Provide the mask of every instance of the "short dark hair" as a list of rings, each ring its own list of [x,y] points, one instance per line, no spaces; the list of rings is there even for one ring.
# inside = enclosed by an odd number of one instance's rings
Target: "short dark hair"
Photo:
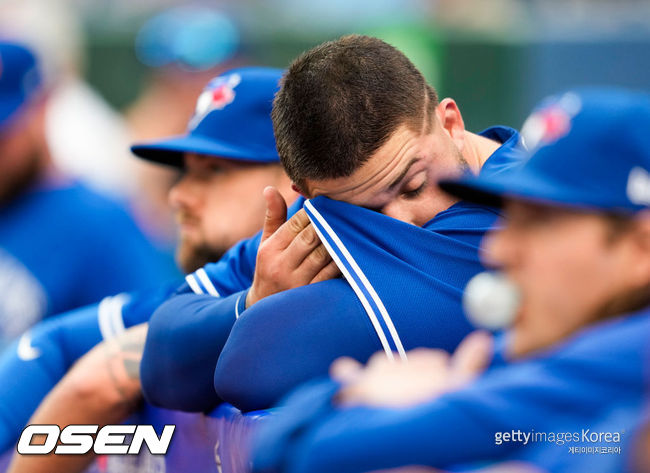
[[[277,147],[283,165],[290,178],[304,190],[304,179],[319,180],[349,176],[386,142],[390,135],[402,124],[417,132],[430,127],[433,111],[438,103],[437,93],[426,81],[420,72],[403,53],[380,39],[359,35],[349,35],[320,45],[302,54],[289,67],[273,105],[272,116]]]

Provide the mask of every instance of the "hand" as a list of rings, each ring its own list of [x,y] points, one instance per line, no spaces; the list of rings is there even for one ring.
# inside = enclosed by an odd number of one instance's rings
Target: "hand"
[[[352,406],[363,405],[377,407],[406,407],[430,400],[444,393],[458,389],[471,381],[483,371],[491,359],[493,347],[491,335],[486,332],[476,331],[467,336],[452,355],[442,350],[421,348],[408,352],[408,362],[389,360],[382,351],[373,355],[365,368],[358,362],[349,358],[342,358],[334,362],[330,370],[331,376],[344,384],[337,397],[340,404],[344,406]]]
[[[301,210],[286,222],[287,207],[283,197],[275,187],[268,187],[263,190],[267,208],[261,240],[258,251],[253,282],[246,299],[247,308],[263,298],[278,292],[337,277],[341,274],[326,249],[320,241],[305,211]]]

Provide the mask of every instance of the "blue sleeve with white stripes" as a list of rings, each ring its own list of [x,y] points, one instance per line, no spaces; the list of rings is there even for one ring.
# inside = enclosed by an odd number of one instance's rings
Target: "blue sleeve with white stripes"
[[[4,451],[13,445],[29,418],[45,396],[63,376],[76,359],[95,345],[101,338],[97,317],[97,304],[72,311],[66,315],[46,320],[38,324],[6,348],[0,358],[0,416],[0,450]],[[71,338],[75,340],[73,346],[68,345]]]
[[[164,407],[192,411],[201,411],[215,406],[219,401],[213,387],[214,369],[222,347],[239,312],[244,310],[246,293],[252,283],[258,247],[261,239],[261,231],[255,236],[237,243],[217,262],[209,264],[185,277],[185,282],[171,298],[157,310],[151,320],[141,367],[141,380],[145,396],[152,404]],[[289,218],[303,206],[304,199],[300,198],[287,209]]]
[[[210,295],[180,294],[170,299],[160,306],[151,318],[141,365],[141,382],[144,395],[151,404],[171,409],[190,411],[206,411],[216,406],[220,401],[212,387],[212,377],[218,357],[245,300],[246,290],[221,298],[216,298]]]
[[[406,357],[405,350],[423,346],[452,351],[472,327],[463,314],[461,300],[463,288],[471,277],[483,269],[477,255],[482,236],[493,224],[496,216],[493,209],[470,205],[457,205],[440,214],[423,229],[366,209],[320,197],[305,202],[305,209],[321,239],[345,277],[283,292],[264,299],[243,312],[235,324],[215,370],[215,389],[223,399],[241,409],[250,410],[269,407],[294,386],[311,378],[326,375],[329,364],[339,356],[349,356],[363,362],[379,349],[389,357]]]
[[[147,321],[155,309],[171,292],[177,283],[151,291],[143,291],[132,294],[121,294],[103,299],[100,303],[81,308],[44,321],[38,324],[5,349],[0,357],[0,407],[0,451],[4,451],[16,441],[22,429],[42,400],[77,360],[103,339],[113,338],[131,326]]]
[[[268,408],[295,386],[314,377],[326,374],[331,363],[340,356],[346,355],[363,362],[372,354],[382,348],[364,309],[347,282],[342,279],[334,279],[283,292],[264,298],[243,312],[237,321],[221,354],[214,375],[214,388],[222,399],[245,411]]]
[[[236,317],[238,304],[245,305],[245,293],[252,282],[257,250],[261,237],[259,233],[252,238],[239,242],[226,253],[219,262],[209,264],[186,276],[185,282],[172,297],[159,307],[151,318],[141,365],[141,382],[144,395],[151,404],[171,409],[190,411],[204,411],[217,405],[219,401],[212,385],[214,367]]]
[[[208,264],[191,274],[186,276],[185,283],[177,292],[184,293],[207,294],[217,297],[224,297],[249,288],[252,282],[254,273],[257,253],[261,238],[261,231],[251,238],[240,241],[230,249],[226,253],[218,262]],[[289,218],[303,207],[305,199],[301,197],[289,207],[287,214]]]

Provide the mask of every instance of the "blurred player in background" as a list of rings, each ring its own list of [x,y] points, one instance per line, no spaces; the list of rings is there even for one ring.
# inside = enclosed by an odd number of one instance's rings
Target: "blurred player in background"
[[[0,45],[0,337],[0,346],[5,344],[42,318],[93,302],[108,294],[158,284],[168,278],[160,257],[137,228],[128,213],[116,203],[92,191],[59,171],[52,162],[45,134],[45,113],[49,91],[42,85],[39,67],[33,54],[23,46],[4,41]]]
[[[185,135],[136,146],[133,151],[146,159],[183,169],[183,176],[170,191],[169,199],[176,212],[180,228],[177,258],[179,265],[188,273],[219,257],[232,245],[256,231],[266,209],[260,192],[267,185],[277,186],[288,201],[296,197],[280,164],[275,147],[270,117],[271,105],[281,74],[281,70],[262,68],[244,68],[229,72],[211,81],[199,98],[195,114]],[[6,380],[0,392],[0,444],[3,450],[9,448],[40,401],[74,362],[102,339],[106,340],[84,357],[52,394],[37,415],[56,423],[107,423],[121,420],[136,407],[141,397],[138,376],[138,365],[146,330],[146,323],[125,331],[128,327],[147,321],[154,309],[179,285],[175,283],[155,290],[106,298],[101,304],[89,307],[36,327],[28,337],[33,357],[26,359],[19,343],[5,352],[0,360],[0,378]],[[239,78],[238,86],[226,93],[223,87],[233,75]],[[19,460],[15,468],[23,468]],[[35,467],[29,462],[25,468]]]
[[[517,294],[513,304],[506,300],[491,305],[492,312],[477,315],[487,322],[504,306],[515,322],[491,350],[491,337],[479,332],[467,338],[452,357],[439,351],[414,352],[409,364],[388,364],[381,355],[373,358],[365,370],[352,360],[340,360],[331,369],[339,382],[319,383],[293,395],[277,418],[259,438],[255,471],[317,472],[322,471],[364,472],[409,465],[425,465],[443,468],[487,461],[522,460],[550,471],[624,472],[647,398],[648,338],[650,334],[650,149],[646,138],[650,123],[650,95],[598,89],[559,96],[543,103],[523,129],[532,151],[524,167],[496,176],[483,176],[441,181],[442,188],[463,199],[505,207],[506,221],[483,242],[490,263],[501,270]],[[510,297],[513,293],[496,284],[490,288],[492,297]],[[479,375],[493,353],[492,363],[487,372]],[[485,311],[488,304],[474,310]]]
[[[227,70],[243,65],[240,55],[239,32],[237,26],[230,17],[211,6],[191,4],[176,6],[159,12],[143,24],[135,37],[135,53],[139,61],[148,68],[146,83],[139,95],[125,110],[125,117],[130,133],[130,142],[142,142],[154,140],[161,136],[180,134],[186,129],[188,121],[194,113],[195,100],[209,80]],[[138,221],[161,241],[173,245],[175,229],[167,198],[169,190],[178,177],[176,168],[162,167],[148,161],[130,159],[128,168],[132,169],[137,185],[134,205]]]
[[[433,184],[438,176],[459,175],[468,168],[475,172],[495,173],[517,161],[518,132],[507,127],[492,127],[477,135],[465,130],[460,112],[452,99],[438,100],[436,93],[402,52],[375,37],[349,36],[316,47],[297,58],[290,67],[274,103],[273,118],[279,153],[296,189],[311,199],[295,217],[286,222],[286,204],[272,188],[264,192],[269,207],[257,259],[237,279],[248,284],[234,295],[223,283],[223,265],[208,266],[203,270],[216,291],[190,284],[200,275],[188,277],[188,285],[156,311],[151,322],[142,363],[142,387],[149,402],[163,407],[194,411],[206,410],[225,400],[246,411],[268,407],[296,384],[327,372],[329,364],[343,353],[364,361],[379,348],[389,356],[404,356],[404,347],[435,346],[451,350],[472,328],[461,313],[460,292],[471,276],[482,270],[478,257],[478,243],[497,215],[493,209],[459,202],[438,191]],[[421,306],[433,307],[431,314],[420,311]],[[345,272],[346,279],[336,278],[339,269]]]
[[[163,251],[170,271],[174,269],[173,256],[176,240],[176,227],[166,194],[178,177],[178,170],[135,159],[129,149],[130,144],[183,133],[194,109],[196,98],[210,79],[241,64],[238,28],[232,19],[211,5],[182,5],[160,11],[145,21],[136,35],[134,46],[121,35],[126,32],[122,25],[114,43],[94,42],[94,28],[88,16],[98,5],[90,3],[81,8],[70,2],[43,0],[4,0],[0,8],[0,30],[5,38],[12,38],[29,46],[39,58],[48,92],[45,129],[49,149],[55,166],[93,188],[118,199],[128,205],[137,224],[156,247]],[[116,19],[111,16],[123,8],[114,4],[103,20],[108,30]],[[114,109],[115,102],[137,95],[123,111]],[[136,10],[157,12],[162,6],[132,6]],[[132,74],[144,67],[142,81]],[[143,66],[137,66],[130,61],[136,57]],[[111,105],[95,87],[111,98]],[[130,27],[130,21],[122,18],[122,22]],[[94,86],[87,81],[94,76]]]

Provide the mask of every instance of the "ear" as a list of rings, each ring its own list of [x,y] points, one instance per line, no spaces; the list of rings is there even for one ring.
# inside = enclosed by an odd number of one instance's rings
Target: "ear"
[[[454,142],[460,151],[462,151],[465,143],[465,128],[462,116],[455,101],[450,98],[444,98],[438,105],[435,110],[436,116],[443,129]]]
[[[291,184],[291,188],[293,191],[306,198],[308,198],[308,197],[305,192],[301,189],[299,185],[293,182]]]

